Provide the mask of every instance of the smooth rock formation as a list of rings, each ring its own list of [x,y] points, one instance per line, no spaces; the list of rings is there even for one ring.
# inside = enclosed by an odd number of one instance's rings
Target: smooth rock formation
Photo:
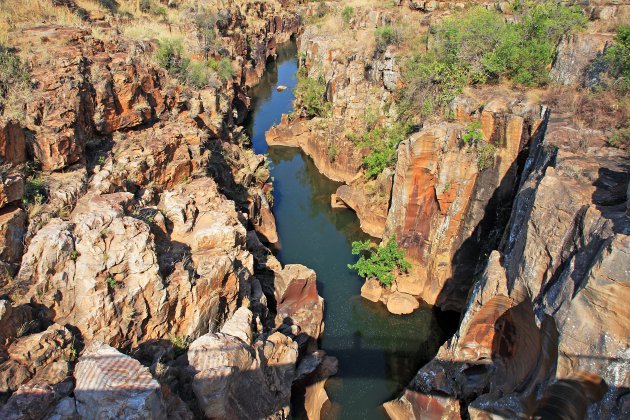
[[[318,294],[316,284],[316,272],[301,265],[289,264],[275,276],[275,284],[277,307],[277,322],[298,327],[297,338],[300,345],[308,342],[313,343],[318,339],[323,331],[323,299]]]
[[[419,307],[419,304],[416,298],[411,295],[404,293],[398,292],[394,292],[388,296],[387,303],[387,307],[388,311],[396,315],[409,314]]]

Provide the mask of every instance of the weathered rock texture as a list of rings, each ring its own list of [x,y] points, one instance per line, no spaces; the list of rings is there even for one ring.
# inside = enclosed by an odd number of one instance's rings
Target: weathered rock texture
[[[32,92],[26,100],[25,118],[19,122],[0,117],[0,284],[0,391],[4,402],[1,418],[149,418],[238,417],[242,418],[287,417],[298,352],[304,357],[314,350],[323,326],[323,301],[317,293],[315,273],[305,267],[284,270],[258,238],[268,243],[278,242],[275,221],[267,198],[272,188],[264,158],[243,147],[244,130],[236,125],[245,118],[250,101],[246,89],[259,81],[269,59],[276,57],[277,45],[300,33],[301,21],[292,1],[240,1],[205,4],[216,17],[212,55],[226,57],[232,65],[233,77],[211,79],[205,88],[192,89],[155,64],[151,57],[158,46],[154,41],[133,41],[122,35],[117,17],[100,16],[97,30],[91,12],[83,30],[54,24],[25,28],[10,34],[13,45],[29,59]],[[194,24],[181,28],[193,58],[200,54]],[[274,285],[276,275],[286,284],[277,306]],[[233,347],[243,350],[236,359],[229,358]],[[53,3],[76,11],[74,2]]]
[[[75,373],[76,383],[74,392],[77,412],[80,418],[101,418],[105,419],[126,418],[140,418],[163,419],[167,418],[159,384],[151,375],[147,368],[142,366],[138,361],[120,353],[111,347],[95,341],[84,353],[75,367]]]
[[[392,417],[422,418],[433,416],[459,417],[460,401],[464,401],[472,419],[494,414],[509,418],[533,413],[537,408],[546,412],[545,402],[537,402],[543,390],[556,380],[564,380],[574,384],[571,409],[586,411],[588,404],[600,400],[587,391],[603,380],[609,388],[602,400],[589,408],[588,413],[591,418],[627,417],[630,408],[623,397],[630,384],[630,368],[627,361],[628,313],[625,303],[629,297],[630,276],[627,269],[629,238],[627,212],[628,152],[612,148],[602,148],[603,134],[595,131],[578,130],[559,114],[551,112],[543,137],[536,138],[529,152],[524,175],[515,199],[508,226],[498,251],[493,251],[467,302],[459,331],[442,347],[434,360],[420,370],[400,400],[385,405]],[[588,135],[590,148],[579,148]],[[548,391],[553,395],[562,385]]]
[[[496,91],[493,100],[481,108],[468,98],[460,97],[455,103],[456,122],[428,126],[399,146],[392,196],[385,232],[385,237],[394,237],[405,248],[408,257],[414,264],[411,276],[421,298],[430,304],[453,310],[460,310],[478,268],[477,264],[482,256],[497,245],[508,216],[518,179],[524,163],[519,156],[536,134],[542,119],[540,107],[528,102],[521,102]],[[484,156],[481,144],[473,147],[460,140],[470,120],[480,122],[484,140],[491,147],[490,156]]]

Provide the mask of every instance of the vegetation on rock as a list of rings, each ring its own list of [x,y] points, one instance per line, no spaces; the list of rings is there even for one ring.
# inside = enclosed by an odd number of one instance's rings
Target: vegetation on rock
[[[26,64],[22,62],[18,56],[13,52],[0,44],[0,115],[6,115],[7,117],[20,119],[23,115],[24,102],[30,90],[30,84],[29,80],[30,76],[29,70]]]
[[[608,48],[604,55],[604,59],[608,66],[608,73],[614,81],[613,88],[622,94],[626,94],[630,89],[630,25],[623,25],[618,28],[615,43]]]
[[[462,138],[463,142],[467,145],[471,145],[479,142],[483,140],[483,134],[481,131],[481,123],[476,121],[469,124],[467,128],[467,131],[463,134]]]
[[[496,83],[505,78],[515,83],[528,86],[545,85],[548,81],[549,67],[553,59],[557,43],[563,35],[577,29],[583,28],[587,20],[579,8],[569,7],[549,1],[520,3],[516,11],[516,21],[512,23],[506,21],[499,12],[475,7],[445,20],[432,28],[427,53],[413,53],[403,65],[404,87],[399,95],[401,111],[409,117],[419,112],[424,119],[435,112],[442,112],[451,101],[468,84]]]
[[[402,36],[397,28],[390,25],[386,25],[376,29],[375,34],[377,46],[377,50],[383,51],[390,45],[394,45],[399,44],[402,40]]]
[[[187,57],[181,39],[172,37],[160,40],[159,47],[155,54],[155,58],[158,64],[168,70],[171,74],[190,86],[197,88],[202,88],[212,84],[218,78],[225,81],[231,79],[234,74],[230,60],[224,57],[218,60],[212,57],[204,61],[192,60]]]
[[[405,252],[397,244],[395,237],[391,237],[385,245],[377,246],[372,244],[370,240],[362,241],[356,241],[352,243],[352,254],[361,256],[355,264],[349,264],[348,268],[352,269],[357,271],[359,275],[365,278],[377,278],[382,285],[387,286],[391,285],[394,281],[394,273],[397,271],[402,272],[406,272],[411,269],[411,265],[405,258]]]
[[[297,112],[301,112],[302,116],[309,118],[328,116],[332,105],[326,101],[326,84],[323,77],[315,78],[309,77],[306,67],[301,67],[297,74],[297,84],[294,89],[295,101],[295,108]]]
[[[400,123],[396,123],[389,126],[374,126],[364,133],[358,142],[358,146],[366,148],[370,151],[363,159],[363,166],[365,170],[365,174],[368,179],[375,179],[385,168],[395,166],[397,149],[400,142],[404,141],[410,132],[410,126]]]
[[[341,16],[345,24],[349,24],[351,20],[354,15],[354,8],[351,6],[346,6],[342,9]]]

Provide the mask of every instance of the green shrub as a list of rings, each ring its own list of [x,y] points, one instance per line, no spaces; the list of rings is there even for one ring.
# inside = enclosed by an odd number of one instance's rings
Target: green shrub
[[[173,346],[174,352],[176,357],[177,357],[183,354],[187,351],[191,341],[190,337],[186,336],[171,336],[170,341]]]
[[[477,165],[480,172],[488,168],[494,164],[494,162],[496,151],[496,147],[488,142],[483,142],[478,145],[476,149],[477,157]]]
[[[369,149],[369,153],[363,159],[363,166],[366,172],[367,179],[375,179],[385,168],[394,166],[396,161],[397,146],[401,141],[405,140],[410,131],[410,127],[401,123],[397,123],[389,127],[376,126],[366,132],[358,143],[358,147],[364,147]]]
[[[379,51],[383,51],[390,45],[395,45],[399,44],[402,40],[402,36],[400,32],[395,28],[390,25],[386,25],[375,29],[375,33],[377,48]]]
[[[116,279],[113,278],[115,277],[109,276],[106,279],[106,283],[111,289],[115,289],[118,285],[118,283]]]
[[[476,121],[470,123],[467,128],[467,130],[462,137],[463,142],[467,145],[469,145],[481,142],[483,139],[483,134],[481,130],[481,123]]]
[[[166,38],[159,41],[159,46],[155,54],[155,58],[159,65],[166,69],[175,76],[181,77],[184,76],[190,62],[184,55],[184,49],[182,41],[180,38]]]
[[[328,158],[330,163],[335,162],[336,159],[338,155],[338,150],[336,145],[332,140],[329,144],[328,149]]]
[[[607,140],[608,145],[612,147],[624,148],[630,146],[630,127],[625,127],[614,131],[613,133]]]
[[[316,79],[309,77],[306,68],[302,67],[298,72],[297,77],[297,84],[294,90],[296,105],[296,109],[302,110],[303,115],[307,117],[322,117],[328,115],[332,105],[326,101],[326,85],[323,77]]]
[[[219,60],[212,58],[208,59],[208,66],[218,74],[221,79],[225,80],[229,80],[233,78],[234,72],[231,61],[227,58],[224,57]]]
[[[22,203],[26,206],[35,205],[39,205],[43,204],[46,199],[46,188],[45,184],[43,180],[39,174],[36,173],[30,176],[29,176],[25,184],[24,193],[22,197]]]
[[[405,116],[419,112],[424,117],[436,111],[443,112],[447,104],[469,84],[496,82],[503,78],[524,85],[544,85],[548,80],[548,72],[560,37],[573,30],[584,27],[587,20],[579,8],[566,6],[550,1],[523,3],[518,9],[514,23],[507,23],[500,13],[478,6],[460,13],[431,28],[429,51],[425,54],[412,54],[402,66],[404,87],[399,96],[401,111]]]
[[[481,130],[481,122],[475,121],[469,124],[465,132],[462,136],[462,140],[465,145],[472,148],[475,152],[477,160],[477,165],[480,172],[493,165],[496,152],[496,147],[490,143],[486,142],[483,137],[483,133]]]
[[[10,50],[0,44],[0,115],[6,114],[10,117],[14,117],[19,118],[23,112],[24,101],[28,97],[30,90],[30,72],[28,66],[20,60],[18,56]]]
[[[343,20],[345,24],[349,24],[351,20],[354,15],[354,8],[351,6],[345,6],[342,10],[341,14],[342,20]]]
[[[356,264],[349,264],[348,268],[352,269],[357,271],[359,275],[365,278],[375,278],[379,280],[382,285],[389,286],[394,282],[394,271],[406,272],[411,268],[411,264],[406,260],[404,251],[400,249],[394,236],[383,246],[373,246],[369,240],[363,241],[356,241],[352,243],[352,255],[361,255]]]
[[[604,59],[607,64],[609,74],[614,81],[613,88],[623,94],[627,93],[630,89],[630,25],[622,25],[617,30],[617,34],[615,38],[615,43],[607,49],[604,55]]]
[[[212,72],[208,65],[204,62],[198,61],[190,61],[186,69],[185,74],[185,83],[193,87],[200,89],[208,85],[209,80]]]

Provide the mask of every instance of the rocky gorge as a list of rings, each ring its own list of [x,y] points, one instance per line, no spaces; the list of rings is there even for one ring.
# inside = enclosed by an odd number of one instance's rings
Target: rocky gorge
[[[343,34],[326,31],[326,23],[308,27],[300,39],[301,56],[310,76],[325,83],[330,114],[315,118],[287,117],[267,134],[268,143],[302,147],[325,176],[344,182],[331,197],[332,205],[356,210],[363,231],[382,239],[395,238],[413,265],[409,273],[400,275],[392,287],[384,289],[376,279],[367,279],[361,293],[367,300],[384,303],[392,313],[409,313],[418,307],[417,299],[462,314],[458,332],[442,346],[434,360],[418,371],[401,398],[384,405],[390,418],[514,418],[531,414],[552,415],[554,407],[573,418],[623,418],[627,416],[628,371],[626,315],[621,304],[628,289],[628,148],[609,147],[605,124],[576,122],[575,107],[566,98],[542,100],[538,91],[517,91],[501,86],[468,88],[450,103],[448,119],[428,119],[419,130],[398,145],[395,167],[370,180],[361,175],[368,150],[354,140],[374,111],[383,119],[390,119],[391,101],[400,85],[402,63],[397,58],[401,47],[391,46],[373,55],[365,45],[365,35],[416,12],[421,34],[430,32],[430,26],[463,5],[446,2],[398,2],[401,9],[356,6]],[[593,65],[614,40],[610,28],[628,22],[628,6],[609,2],[590,2],[582,11],[591,18],[587,31],[562,38],[549,75],[555,84],[581,86],[593,83]],[[480,138],[492,146],[492,158],[461,145],[470,126],[478,127]],[[510,16],[510,5],[479,2]],[[561,402],[571,393],[577,400]],[[610,119],[618,111],[608,107]],[[340,44],[344,36],[355,40]]]
[[[310,386],[334,372],[334,361],[316,346],[323,327],[323,302],[317,291],[314,272],[300,265],[282,266],[260,240],[273,244],[276,224],[266,197],[271,186],[264,158],[243,146],[245,135],[237,124],[244,119],[250,102],[246,90],[260,80],[268,60],[276,57],[276,46],[299,34],[301,19],[294,8],[277,2],[236,2],[217,11],[213,50],[229,58],[229,76],[196,90],[153,63],[150,58],[160,46],[152,40],[135,40],[124,35],[118,15],[106,16],[92,9],[81,27],[56,23],[17,27],[10,33],[11,47],[28,59],[29,89],[20,118],[4,116],[0,123],[2,158],[2,293],[0,324],[2,339],[1,388],[1,418],[253,418],[288,417],[292,385],[299,382],[307,394],[323,392]],[[85,4],[50,2],[61,11],[78,9]],[[181,29],[194,38],[194,26]],[[185,10],[187,4],[169,6]]]
[[[13,23],[1,52],[28,63],[28,77],[17,84],[26,90],[12,95],[0,89],[0,176],[0,372],[1,418],[287,418],[291,415],[314,419],[365,415],[329,408],[331,404],[369,404],[338,396],[361,388],[326,380],[340,369],[339,381],[352,382],[345,372],[361,370],[375,358],[370,340],[361,348],[363,329],[347,343],[335,310],[324,306],[323,289],[347,297],[329,284],[331,256],[322,264],[313,256],[315,271],[299,263],[287,247],[298,248],[286,235],[288,201],[279,176],[294,156],[278,152],[265,158],[245,128],[255,89],[284,42],[298,40],[297,60],[309,79],[322,81],[327,112],[314,117],[298,109],[280,120],[264,134],[266,145],[299,147],[323,176],[340,183],[315,200],[326,205],[326,216],[349,231],[348,215],[335,216],[330,207],[355,211],[363,231],[374,238],[397,241],[412,266],[388,288],[368,277],[359,293],[370,302],[351,303],[352,313],[386,329],[441,322],[428,307],[460,314],[457,331],[441,327],[394,339],[423,349],[418,354],[394,348],[383,376],[394,376],[399,383],[376,396],[389,418],[516,418],[564,414],[569,418],[625,418],[630,416],[628,328],[630,203],[628,146],[612,147],[609,126],[628,116],[626,110],[603,109],[601,120],[579,120],[574,102],[582,100],[581,111],[599,115],[596,106],[570,94],[598,80],[597,61],[615,41],[614,28],[630,21],[630,6],[614,1],[589,1],[579,6],[589,21],[584,31],[564,36],[558,44],[549,71],[552,88],[516,88],[507,84],[468,86],[448,103],[448,115],[414,116],[412,132],[396,143],[394,163],[373,177],[366,177],[365,159],[371,148],[357,138],[381,125],[392,125],[399,111],[396,99],[404,82],[404,44],[380,45],[375,33],[396,24],[430,40],[433,25],[469,6],[459,2],[348,2],[353,12],[346,20],[339,2],[249,1],[208,2],[202,7],[183,1],[160,2],[126,15],[124,1],[111,10],[90,1],[54,1],[38,6],[53,9],[41,22]],[[189,57],[173,48],[167,60],[155,61],[169,44],[127,29],[149,24],[184,38]],[[516,13],[513,2],[474,2],[510,21]],[[193,67],[176,67],[202,58],[216,66],[198,87]],[[379,311],[381,306],[402,319],[400,326]],[[64,14],[85,14],[78,24]],[[472,133],[480,138],[475,145],[466,140]]]

